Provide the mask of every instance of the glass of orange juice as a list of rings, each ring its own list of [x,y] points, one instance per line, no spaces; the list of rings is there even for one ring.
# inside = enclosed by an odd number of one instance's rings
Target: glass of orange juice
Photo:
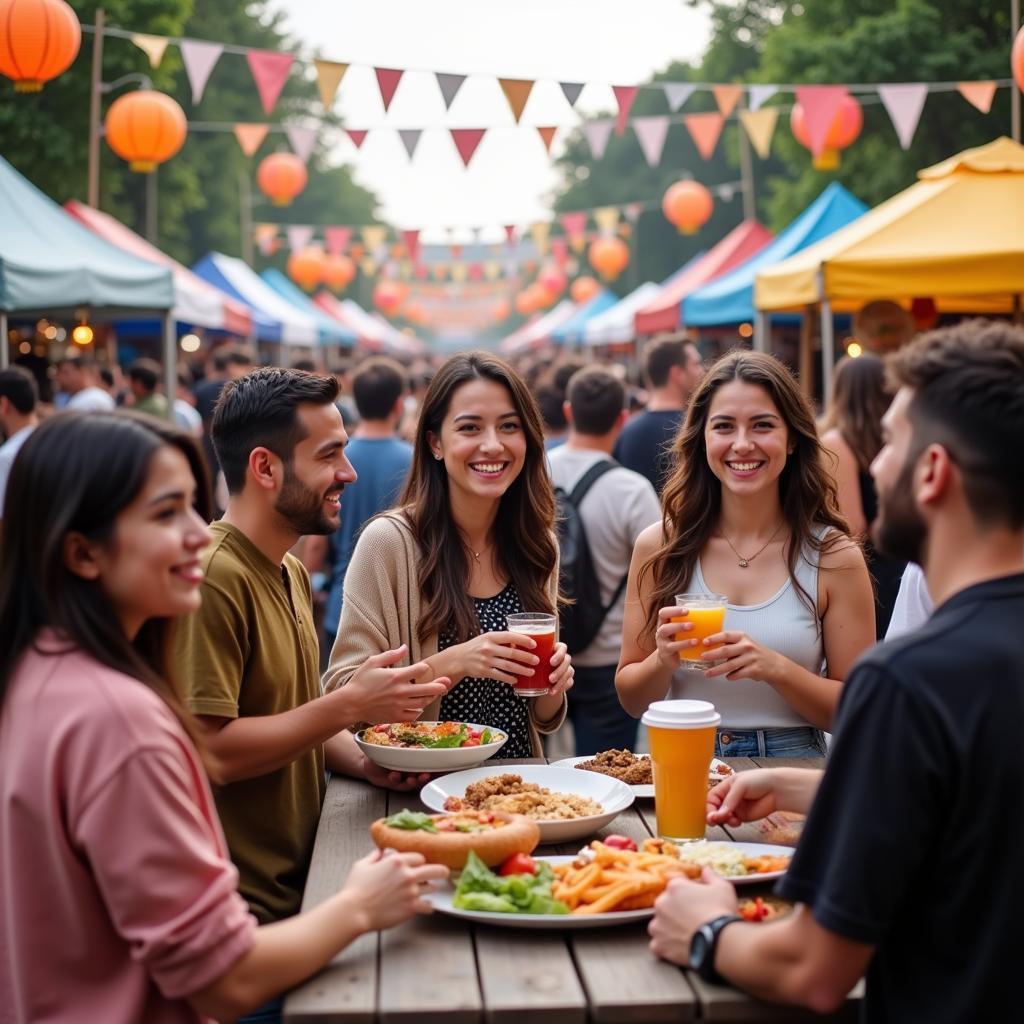
[[[715,734],[721,718],[712,703],[696,700],[667,700],[652,703],[641,719],[648,731],[654,780],[656,824],[659,836],[674,840],[690,840],[703,838],[705,834],[708,774],[714,751]]]
[[[723,595],[702,593],[675,594],[676,605],[687,608],[687,615],[674,617],[671,622],[691,622],[694,628],[676,634],[675,640],[694,639],[701,641],[707,637],[722,631],[728,598]],[[714,650],[721,645],[709,646],[699,645],[685,648],[679,652],[680,668],[702,671],[712,666],[715,662],[699,659],[702,652]]]

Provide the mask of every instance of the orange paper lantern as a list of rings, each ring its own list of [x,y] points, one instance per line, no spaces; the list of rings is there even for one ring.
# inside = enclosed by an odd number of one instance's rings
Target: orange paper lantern
[[[708,189],[698,182],[690,180],[683,180],[672,184],[664,194],[662,205],[664,215],[681,233],[687,235],[696,233],[709,219],[713,210],[713,199]]]
[[[845,95],[842,100],[827,134],[823,151],[812,161],[815,168],[821,170],[834,170],[840,165],[839,151],[846,148],[854,142],[860,134],[863,124],[863,117],[860,105],[851,95]],[[811,142],[806,123],[806,116],[801,104],[797,103],[792,108],[790,118],[791,129],[796,140],[807,149],[811,149]]]
[[[403,297],[395,281],[380,281],[373,290],[373,301],[381,311],[387,315],[395,313],[401,305]]]
[[[289,276],[306,291],[310,290],[319,284],[324,280],[325,258],[323,250],[317,247],[308,247],[291,253],[287,261],[286,268]]]
[[[348,257],[344,255],[325,257],[323,268],[323,279],[328,288],[337,291],[344,291],[356,275],[356,268],[354,262]]]
[[[77,15],[64,0],[0,0],[0,70],[0,74],[12,79],[17,92],[35,92],[40,90],[44,83],[63,73],[73,62],[79,51],[81,39],[81,31]]]
[[[516,312],[520,315],[526,317],[536,310],[534,303],[534,297],[528,288],[518,293],[515,298],[514,303]]]
[[[1011,70],[1018,89],[1024,92],[1024,27],[1021,27],[1015,38],[1011,53]]]
[[[492,316],[495,321],[504,321],[510,314],[511,310],[510,303],[506,300],[499,300],[494,306],[492,310]]]
[[[591,265],[605,280],[614,280],[625,268],[629,264],[630,255],[628,247],[619,238],[599,238],[591,244],[588,254],[588,258]]]
[[[572,300],[578,303],[585,302],[597,294],[601,287],[597,281],[592,277],[587,275],[577,278],[573,283],[570,290],[570,296]]]
[[[148,173],[177,153],[185,141],[187,130],[185,114],[177,102],[169,96],[153,90],[144,89],[122,95],[112,103],[107,115],[105,127],[106,140],[116,154],[129,162],[129,167],[132,171]]]
[[[308,176],[305,165],[300,158],[291,153],[282,152],[269,155],[262,160],[257,170],[257,185],[272,201],[275,205],[286,206],[306,187]]]
[[[538,282],[553,298],[557,298],[564,290],[567,284],[566,274],[556,265],[550,264],[542,268],[538,276]]]

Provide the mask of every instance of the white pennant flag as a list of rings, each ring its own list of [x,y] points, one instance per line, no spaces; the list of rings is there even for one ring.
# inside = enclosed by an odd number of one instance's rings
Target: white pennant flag
[[[192,91],[192,104],[197,105],[201,100],[207,81],[223,50],[223,46],[219,44],[186,39],[181,41],[179,46]]]
[[[292,252],[297,252],[307,247],[312,239],[314,231],[313,227],[309,225],[291,225],[287,227],[287,235],[290,248]]]
[[[603,159],[613,128],[613,122],[609,120],[596,120],[584,122],[584,132],[590,147],[592,155],[595,160]]]
[[[902,149],[907,150],[910,146],[922,113],[928,90],[927,85],[922,83],[910,83],[878,86],[878,92],[896,130]]]
[[[663,87],[664,93],[670,109],[673,113],[678,111],[686,102],[694,92],[696,87],[692,84],[688,83],[664,83]]]
[[[759,110],[767,100],[776,94],[779,90],[778,85],[765,85],[756,84],[748,86],[748,98],[749,110],[755,112]]]
[[[168,37],[136,33],[131,36],[131,40],[134,44],[145,52],[153,68],[158,68],[169,42]]]
[[[667,116],[654,116],[652,117],[636,117],[632,119],[633,128],[648,165],[653,168],[659,164],[666,139],[669,126],[669,120]]]
[[[317,136],[317,129],[295,126],[285,126],[285,133],[294,152],[303,162],[307,162],[316,142]]]

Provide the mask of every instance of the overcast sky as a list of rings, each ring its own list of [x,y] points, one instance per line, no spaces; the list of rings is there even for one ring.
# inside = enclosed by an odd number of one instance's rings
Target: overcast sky
[[[425,129],[411,164],[395,131],[371,133],[358,152],[347,138],[339,142],[334,157],[354,166],[357,180],[379,196],[383,218],[400,228],[424,228],[424,241],[444,241],[443,227],[484,227],[486,241],[504,224],[524,225],[547,217],[557,177],[535,126],[570,126],[579,120],[564,98],[558,81],[587,83],[576,109],[594,112],[616,109],[609,85],[637,85],[672,61],[698,57],[707,43],[708,19],[679,0],[274,0],[287,15],[287,30],[324,58],[351,63],[334,104],[351,128]],[[518,127],[515,123],[495,77],[538,79]],[[490,128],[467,171],[463,167],[447,128]],[[388,112],[384,111],[372,66],[411,69],[404,76]],[[470,74],[447,112],[432,71]]]

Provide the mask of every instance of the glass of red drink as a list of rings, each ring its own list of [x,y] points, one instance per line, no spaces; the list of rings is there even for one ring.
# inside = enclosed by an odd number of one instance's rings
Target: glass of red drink
[[[507,627],[509,631],[529,637],[537,644],[531,649],[526,644],[520,645],[525,649],[530,650],[539,660],[531,676],[517,676],[513,688],[517,694],[528,697],[544,695],[550,692],[550,683],[551,661],[554,651],[557,620],[556,615],[548,613],[515,613],[507,616]]]

